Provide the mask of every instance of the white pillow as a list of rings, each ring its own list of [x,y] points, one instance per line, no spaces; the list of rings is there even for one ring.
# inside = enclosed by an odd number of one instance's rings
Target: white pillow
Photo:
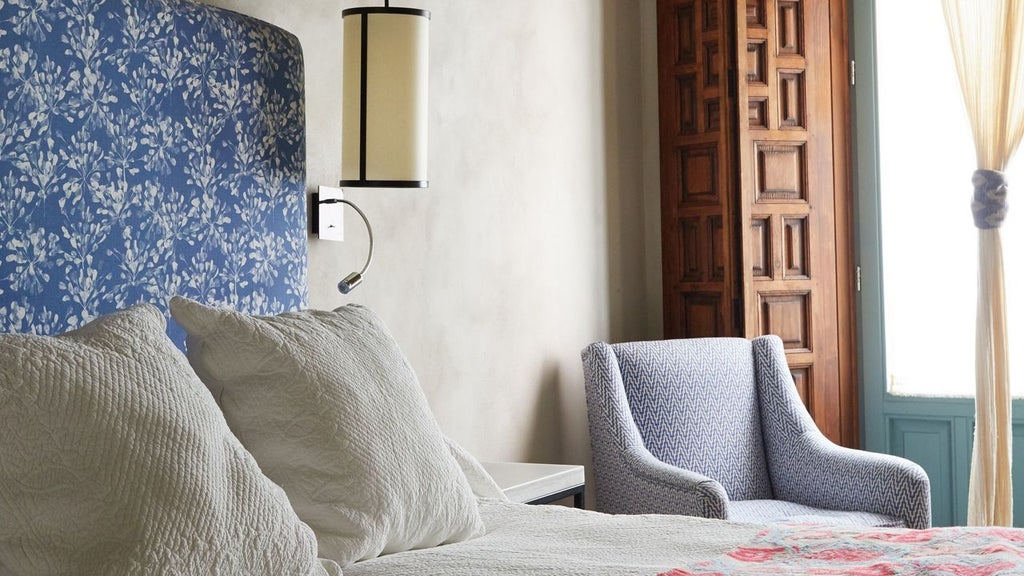
[[[496,499],[508,502],[508,498],[490,475],[473,455],[452,439],[444,437],[449,449],[467,480],[475,496],[479,498]]]
[[[252,453],[266,474],[285,489],[300,518],[312,527],[318,538],[320,555],[344,565],[384,554],[465,540],[483,533],[483,523],[472,491],[446,444],[412,370],[381,320],[365,307],[346,306],[331,312],[310,310],[270,317],[255,317],[174,297],[170,303],[172,316],[186,330],[189,361],[219,402],[231,429]]]
[[[296,517],[283,491],[263,475],[254,460],[231,433],[213,399],[165,334],[165,320],[155,307],[140,305],[100,318],[79,329],[56,337],[5,334],[0,336],[0,573],[31,574],[322,574],[312,531]]]

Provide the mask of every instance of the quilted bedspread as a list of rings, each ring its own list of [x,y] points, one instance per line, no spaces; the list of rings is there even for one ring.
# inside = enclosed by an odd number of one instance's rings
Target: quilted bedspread
[[[535,506],[481,499],[481,513],[487,526],[487,534],[477,538],[434,548],[384,555],[372,560],[358,562],[344,569],[344,576],[653,576],[677,566],[709,560],[752,540],[760,530],[760,526],[740,524],[683,516],[655,515],[610,515],[558,506]]]
[[[866,531],[809,526],[775,525],[762,530],[753,541],[733,549],[712,560],[698,562],[688,567],[664,572],[658,576],[733,576],[782,574],[876,576],[915,575],[986,576],[1024,574],[1024,530],[992,528],[940,528],[916,531],[886,529]]]
[[[556,506],[533,506],[482,499],[480,508],[488,529],[486,535],[468,541],[422,550],[386,555],[347,567],[343,576],[740,576],[781,574],[874,576],[879,575],[991,576],[1024,573],[1024,529],[942,528],[918,531],[895,529],[862,530],[791,525],[762,526],[683,516],[655,515],[608,515]]]

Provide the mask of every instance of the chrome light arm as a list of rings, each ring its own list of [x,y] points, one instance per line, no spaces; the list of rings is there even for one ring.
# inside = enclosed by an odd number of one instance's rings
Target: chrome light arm
[[[372,261],[374,244],[372,227],[365,213],[356,205],[350,201],[343,199],[327,199],[319,201],[319,204],[332,204],[341,203],[349,206],[354,209],[364,222],[368,233],[369,243],[369,248],[367,257],[365,263],[359,272],[353,272],[348,275],[338,283],[338,290],[343,294],[347,294],[361,283],[363,276],[370,266]]]

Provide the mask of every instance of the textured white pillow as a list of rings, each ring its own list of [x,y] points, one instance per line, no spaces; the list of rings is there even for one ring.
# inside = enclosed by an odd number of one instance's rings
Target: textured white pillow
[[[451,453],[455,459],[467,480],[475,496],[479,498],[495,499],[507,501],[507,496],[478,460],[467,450],[450,438],[444,437]]]
[[[473,493],[447,446],[409,364],[380,319],[365,307],[346,306],[330,312],[309,310],[270,317],[255,317],[174,297],[170,303],[173,318],[187,331],[188,360],[218,400],[232,430],[252,453],[268,477],[284,488],[300,518],[317,533],[320,555],[344,565],[383,554],[465,540],[483,533],[483,525]]]
[[[312,530],[297,519],[283,491],[263,475],[254,460],[231,433],[212,397],[165,334],[165,319],[155,307],[140,305],[100,318],[75,331],[56,337],[0,334],[0,573],[29,574],[322,574]]]

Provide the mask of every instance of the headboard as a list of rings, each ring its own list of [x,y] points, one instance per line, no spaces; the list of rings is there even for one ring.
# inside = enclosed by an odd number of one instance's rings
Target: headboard
[[[74,328],[101,314],[145,300],[165,309],[168,296],[178,294],[252,313],[272,313],[304,307],[306,297],[306,248],[305,151],[302,54],[295,36],[249,17],[184,0],[0,0],[0,331],[51,334]],[[179,328],[169,322],[169,333],[180,347],[184,340]]]

